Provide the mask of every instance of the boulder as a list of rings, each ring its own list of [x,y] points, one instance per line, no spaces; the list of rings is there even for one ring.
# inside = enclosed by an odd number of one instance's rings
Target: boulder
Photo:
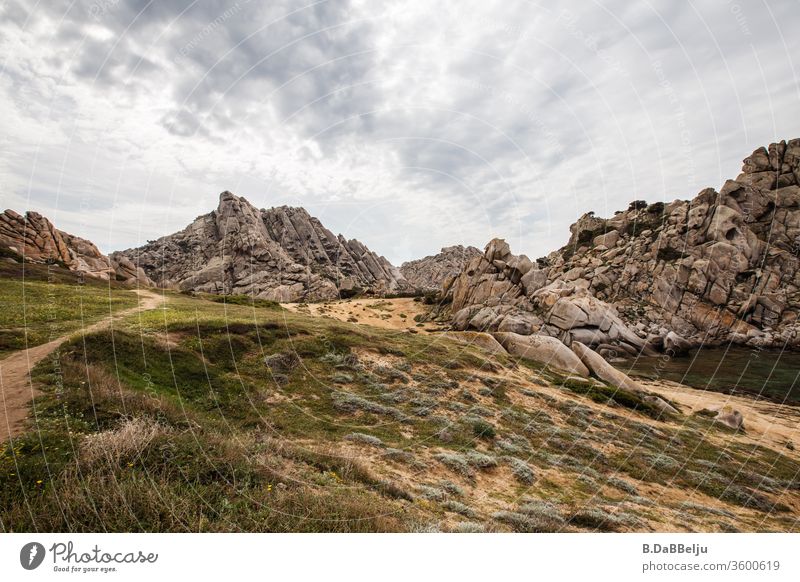
[[[603,246],[608,249],[612,248],[616,245],[619,240],[620,236],[619,232],[616,230],[612,230],[604,234],[596,236],[593,241],[595,246]]]
[[[504,332],[510,332],[522,335],[530,335],[533,331],[536,324],[542,324],[539,319],[537,323],[536,317],[528,316],[522,313],[512,313],[512,314],[505,316],[497,327],[497,331]]]
[[[450,282],[463,271],[472,259],[481,256],[481,252],[476,247],[456,245],[442,248],[440,253],[420,259],[403,263],[400,268],[401,275],[416,289],[425,292],[437,292],[443,289],[446,282]]]
[[[622,372],[613,367],[598,354],[583,344],[575,343],[572,347],[575,353],[590,371],[593,375],[609,384],[638,395],[645,402],[655,407],[663,413],[676,414],[680,412],[658,396],[651,393],[638,383]]]
[[[589,376],[589,370],[573,352],[559,340],[548,336],[536,335],[523,335],[507,332],[497,332],[492,334],[508,353],[514,356],[533,360],[570,373],[585,377]]]
[[[716,416],[714,416],[714,420],[734,430],[743,430],[745,429],[743,416],[740,411],[733,409],[731,406],[727,405],[716,410]],[[710,413],[715,411],[706,411]]]
[[[695,346],[690,342],[673,331],[669,331],[663,339],[663,348],[665,352],[674,356],[681,356],[686,354]]]
[[[598,378],[610,384],[629,391],[637,393],[647,392],[644,388],[624,373],[618,370],[606,361],[598,354],[590,348],[580,343],[575,343],[572,347],[573,351],[590,372]]]
[[[537,291],[547,284],[547,272],[542,269],[531,268],[521,279],[521,284],[525,293],[529,298]]]
[[[507,353],[503,347],[492,335],[488,333],[466,331],[458,332],[456,331],[446,332],[445,336],[460,343],[476,347],[485,352],[494,355]]]

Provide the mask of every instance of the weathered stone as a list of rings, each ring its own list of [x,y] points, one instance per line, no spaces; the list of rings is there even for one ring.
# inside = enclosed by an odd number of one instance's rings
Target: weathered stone
[[[447,279],[456,277],[465,269],[472,259],[481,255],[480,249],[470,246],[466,247],[458,245],[442,248],[439,254],[404,263],[400,266],[400,271],[409,284],[420,291],[429,292],[440,291]]]
[[[663,345],[664,351],[674,356],[679,356],[684,355],[694,347],[692,343],[677,334],[673,331],[669,331],[663,339]]]
[[[726,406],[705,409],[700,412],[709,415],[713,415],[714,420],[734,430],[745,430],[744,419],[740,411],[733,408],[729,405],[724,405]]]
[[[488,333],[465,331],[452,331],[446,333],[445,336],[461,343],[479,348],[483,351],[493,355],[507,353],[503,347],[492,335]]]
[[[36,212],[28,212],[23,216],[12,210],[6,210],[0,217],[0,247],[7,248],[27,262],[36,263],[52,263],[89,276],[107,280],[113,278],[149,286],[154,285],[143,272],[139,272],[134,265],[127,263],[119,264],[101,253],[92,242],[57,229],[47,218]]]
[[[572,349],[586,367],[598,378],[612,385],[634,392],[647,392],[644,388],[625,374],[615,368],[590,348],[580,343],[573,343]]]
[[[537,291],[547,284],[547,272],[542,269],[530,269],[521,279],[521,283],[525,293],[529,298]]]
[[[639,200],[607,220],[587,212],[572,227],[568,245],[542,259],[517,281],[509,266],[517,263],[505,241],[491,241],[481,262],[486,268],[463,270],[450,289],[455,311],[471,305],[487,305],[534,313],[545,321],[537,333],[548,333],[565,341],[615,345],[615,351],[675,349],[678,344],[645,342],[648,333],[636,334],[630,329],[640,322],[666,329],[660,336],[672,331],[689,343],[681,343],[679,351],[702,342],[734,342],[755,346],[800,348],[800,184],[800,138],[758,149],[745,161],[742,175],[726,182],[720,192],[707,187],[691,201],[649,204]],[[586,298],[600,302],[590,306]]]
[[[619,232],[616,230],[612,230],[604,234],[600,235],[594,238],[594,242],[595,246],[603,246],[607,248],[612,248],[616,245],[619,240],[620,236]]]
[[[585,377],[589,375],[589,370],[571,350],[560,341],[552,337],[537,335],[522,335],[514,333],[499,332],[492,334],[505,349],[511,355],[536,361],[552,367]]]
[[[122,256],[138,266],[160,286],[213,293],[246,294],[282,302],[331,299],[364,291],[377,294],[412,290],[397,268],[359,242],[335,235],[302,208],[281,207],[264,210],[257,209],[246,200],[227,192],[222,192],[217,210],[198,218],[184,230],[157,240],[142,247],[113,254],[111,259],[121,261]]]

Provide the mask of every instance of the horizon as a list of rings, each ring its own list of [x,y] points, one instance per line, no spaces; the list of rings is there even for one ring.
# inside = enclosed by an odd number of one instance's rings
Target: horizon
[[[739,7],[723,3],[678,11],[668,1],[649,6],[612,5],[587,8],[569,1],[548,8],[524,2],[497,4],[475,3],[467,16],[461,3],[444,3],[433,9],[398,0],[388,5],[357,0],[308,6],[238,4],[226,9],[180,2],[138,5],[87,2],[52,4],[29,13],[16,1],[4,4],[0,40],[4,53],[0,99],[7,114],[0,123],[7,145],[0,167],[5,180],[0,207],[45,214],[58,228],[90,240],[104,253],[135,247],[177,231],[214,207],[217,193],[227,189],[261,207],[302,206],[333,232],[357,239],[395,265],[438,253],[442,247],[460,244],[482,248],[493,237],[505,238],[516,252],[537,258],[561,247],[569,239],[569,225],[588,210],[607,217],[639,198],[652,202],[692,198],[705,187],[717,188],[740,172],[741,160],[758,147],[800,135],[800,88],[792,59],[800,43],[789,27],[792,6]]]

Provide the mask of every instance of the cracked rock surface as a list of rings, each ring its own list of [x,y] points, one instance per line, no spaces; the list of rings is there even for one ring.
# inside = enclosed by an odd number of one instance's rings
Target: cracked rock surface
[[[159,286],[212,293],[247,294],[261,298],[283,302],[326,300],[367,292],[378,294],[411,291],[409,285],[398,269],[359,242],[335,235],[302,208],[280,207],[265,210],[256,208],[245,199],[226,191],[221,194],[217,209],[198,218],[184,230],[149,243],[142,247],[112,254],[112,259],[119,260],[125,259],[141,267]]]
[[[800,138],[760,147],[744,160],[742,172],[735,180],[728,180],[719,191],[707,187],[693,199],[651,204],[639,200],[609,218],[599,218],[588,212],[572,225],[570,241],[565,247],[533,262],[525,255],[515,256],[503,240],[492,239],[481,256],[474,257],[456,278],[444,282],[443,291],[452,300],[453,325],[456,329],[550,335],[569,345],[574,341],[590,346],[606,356],[667,350],[680,353],[700,344],[732,343],[757,347],[799,347],[800,297]]]

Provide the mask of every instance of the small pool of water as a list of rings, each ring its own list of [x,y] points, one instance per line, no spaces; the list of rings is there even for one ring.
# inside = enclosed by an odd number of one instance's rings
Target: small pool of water
[[[760,396],[774,401],[800,405],[800,354],[795,352],[770,350],[762,350],[740,347],[710,347],[693,350],[688,356],[671,358],[665,355],[653,357],[641,357],[616,363],[616,367],[632,375],[650,379],[666,379],[698,388],[730,393],[744,393]]]

